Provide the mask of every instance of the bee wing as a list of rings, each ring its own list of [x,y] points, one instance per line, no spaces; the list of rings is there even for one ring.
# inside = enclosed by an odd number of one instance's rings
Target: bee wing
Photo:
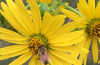
[[[45,53],[48,58],[48,62],[51,62],[51,59],[46,49],[45,48]]]
[[[40,56],[40,60],[42,65],[44,65],[44,63],[45,61],[43,56],[41,52],[39,54]]]
[[[45,47],[41,47],[39,50],[40,60],[42,65],[44,65],[46,63],[51,62],[51,59],[47,52],[46,48]]]
[[[51,62],[51,59],[46,49],[45,50],[45,54],[48,58],[48,60],[46,61]]]

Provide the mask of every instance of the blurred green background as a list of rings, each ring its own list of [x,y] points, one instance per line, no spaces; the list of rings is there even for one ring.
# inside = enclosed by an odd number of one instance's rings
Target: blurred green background
[[[7,65],[18,57],[20,57],[18,56],[16,57],[15,57],[8,59],[0,61],[0,65]],[[90,46],[90,51],[88,55],[88,58],[87,65],[98,65],[93,63],[93,62],[91,50],[92,50]],[[67,0],[67,1],[71,7],[76,8],[77,6],[77,4],[78,0]],[[13,45],[11,43],[4,41],[0,40],[0,48],[10,45]],[[5,2],[6,4],[6,0],[0,0],[0,2]],[[29,62],[28,60],[24,65],[28,65],[28,61]],[[99,61],[100,59],[100,51],[99,53]],[[64,2],[65,2],[65,0],[61,0]],[[100,46],[99,44],[99,48],[100,50]],[[66,21],[67,21],[67,20],[66,19]],[[100,64],[99,63],[99,65],[100,65]]]

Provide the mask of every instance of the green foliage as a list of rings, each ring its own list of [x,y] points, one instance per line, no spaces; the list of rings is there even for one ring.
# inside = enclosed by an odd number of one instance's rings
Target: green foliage
[[[49,9],[48,5],[46,3],[42,3],[38,5],[40,10],[41,16],[42,18],[44,15],[45,11],[48,11]]]
[[[4,18],[0,12],[0,26],[3,27],[3,22],[2,22]]]

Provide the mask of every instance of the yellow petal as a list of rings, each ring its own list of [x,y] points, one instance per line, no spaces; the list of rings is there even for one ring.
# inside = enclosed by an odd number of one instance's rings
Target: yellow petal
[[[4,34],[0,34],[0,39],[13,43],[18,44],[28,44],[28,41],[26,39],[20,38],[16,37],[18,38],[14,37],[13,37],[9,35],[8,36]]]
[[[88,5],[86,0],[79,0],[80,4],[81,2],[83,6],[83,3],[86,7]]]
[[[52,17],[50,13],[46,12],[45,13],[43,19],[43,20],[41,28],[41,34],[44,34],[50,26],[52,22]]]
[[[46,33],[43,34],[47,37],[48,37],[54,33],[57,31],[55,30],[58,30],[63,24],[65,20],[65,16],[61,15],[59,15],[52,23],[46,32]],[[59,23],[58,24],[58,22],[59,22]]]
[[[0,34],[3,34],[8,36],[17,38],[22,39],[28,39],[23,36],[17,33],[10,30],[4,28],[0,28]]]
[[[50,57],[52,61],[51,60],[51,65],[68,65],[69,63],[62,59],[61,59],[58,57],[50,53],[49,52]],[[59,63],[59,61],[60,61],[60,62]]]
[[[89,51],[87,49],[76,46],[61,46],[63,47],[59,46],[60,47],[56,46],[51,46],[49,47],[60,51],[68,52],[72,52],[81,53],[88,53]]]
[[[61,27],[57,30],[56,31],[56,32],[52,34],[47,38],[51,38],[62,35],[63,34],[65,34],[73,30],[78,27],[81,23],[84,23],[82,22],[86,19],[83,18],[81,18],[77,20],[66,24]]]
[[[35,61],[36,59],[34,55],[29,63],[29,65],[35,65]]]
[[[0,39],[13,43],[20,44],[27,44],[28,42],[27,43],[27,38],[26,38],[23,36],[15,32],[2,28],[0,28],[0,34],[1,32],[0,37]]]
[[[94,19],[95,13],[95,0],[88,0],[88,3],[90,8],[92,19]]]
[[[87,16],[88,14],[91,18],[92,16],[91,15],[91,11],[89,6],[86,1],[87,0],[79,0],[80,3],[85,11],[82,12],[85,12],[86,10]],[[81,11],[80,10],[80,12],[81,12]]]
[[[20,25],[21,23],[21,26],[29,33],[27,34],[31,34],[30,29],[29,31],[29,27],[28,29],[26,22],[25,24],[24,21],[22,17],[22,16],[18,10],[18,9],[15,3],[11,0],[7,0],[7,3],[11,12],[18,21],[17,21]]]
[[[20,25],[22,24],[19,24],[17,19],[15,17],[11,12],[7,5],[2,2],[1,5],[3,9],[6,13],[4,13],[4,12],[0,10],[0,12],[8,21],[15,29],[25,36],[28,37],[29,33],[28,35],[27,31],[25,31],[25,29]]]
[[[82,35],[84,31],[74,31],[76,32],[71,32],[63,35],[63,34],[59,36],[52,38],[49,39],[49,42],[52,43],[58,43],[68,41],[75,39]]]
[[[86,42],[88,35],[85,33],[83,34],[85,38],[78,44],[75,46],[82,47],[83,48]],[[74,53],[76,52],[70,54],[72,55],[72,56],[76,58],[79,56],[79,53]]]
[[[77,14],[73,12],[66,9],[63,9],[62,7],[61,12],[68,17],[73,20],[77,20],[78,19],[82,17]]]
[[[84,47],[85,44],[88,37],[87,31],[86,33],[85,31],[83,35],[85,38],[77,45],[76,46],[80,47]]]
[[[62,14],[57,14],[54,16],[52,16],[52,20],[55,21],[55,19],[56,19],[60,16],[64,16],[66,19],[66,16]]]
[[[30,15],[29,15],[27,10],[21,0],[17,1],[19,0],[15,0],[16,4],[18,8],[18,10],[21,16],[24,21],[23,23],[25,23],[29,30],[32,35],[34,31],[33,24],[33,23],[30,17]]]
[[[84,24],[88,24],[89,23],[86,19],[83,23]]]
[[[78,9],[82,14],[88,21],[91,21],[91,17],[92,19],[90,11],[88,4],[87,6],[85,6],[80,3],[77,4]],[[85,0],[81,0],[83,1]]]
[[[94,63],[97,63],[98,59],[98,46],[97,39],[93,37],[93,41],[92,48],[92,52]]]
[[[92,41],[92,37],[90,36],[89,36],[86,41],[84,45],[84,48],[89,49],[90,45]],[[82,63],[84,59],[87,54],[80,54],[80,55],[79,59]]]
[[[100,61],[100,59],[98,63],[99,65]]]
[[[12,57],[20,55],[29,51],[28,47],[27,49],[24,49],[10,54],[2,55],[0,56],[0,60],[4,60]]]
[[[86,24],[82,24],[77,28],[86,28],[88,26]]]
[[[69,54],[67,54],[67,53],[54,50],[50,50],[50,53],[66,61],[67,62],[77,65],[81,65],[80,61]]]
[[[98,5],[97,3],[95,14],[95,18],[100,18],[100,0],[99,0]]]
[[[90,45],[92,41],[92,36],[89,36],[86,41],[84,45],[84,48],[89,49]]]
[[[29,2],[32,13],[33,22],[34,24],[35,32],[38,33],[40,32],[41,22],[41,15],[37,4],[36,0],[28,0]]]
[[[47,1],[49,0],[44,0],[45,3],[49,3]]]
[[[84,65],[86,65],[87,59],[87,55],[85,55],[84,61]]]
[[[52,65],[57,65],[57,61],[56,63],[54,59],[51,60],[53,61],[49,63]]]
[[[79,56],[79,60],[81,63],[83,63],[83,61],[85,59],[85,56],[88,55],[83,53],[83,54],[80,54],[80,56]],[[86,62],[84,61],[84,62]],[[81,64],[81,65],[83,65]]]
[[[52,0],[48,0],[48,4],[52,3]]]
[[[52,43],[49,45],[56,46],[67,46],[75,44],[77,44],[83,40],[84,38],[85,37],[81,37],[77,38],[73,40],[68,41],[59,43]]]
[[[34,65],[41,65],[41,64],[40,60],[36,59],[35,62],[36,60],[36,64]]]
[[[29,61],[29,59],[32,55],[32,53],[28,52],[22,55],[18,58],[9,64],[10,65],[21,65],[27,61],[28,59]]]
[[[40,0],[41,4],[43,1],[44,0]]]
[[[11,45],[13,46],[9,46],[2,48],[0,48],[0,55],[10,54],[24,49],[29,47],[27,46],[29,45]]]

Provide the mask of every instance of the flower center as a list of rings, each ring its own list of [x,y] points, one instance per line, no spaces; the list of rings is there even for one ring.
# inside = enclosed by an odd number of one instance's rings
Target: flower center
[[[45,45],[44,44],[41,39],[39,39],[36,37],[34,37],[30,42],[29,44],[30,52],[37,54],[38,54],[38,50],[41,45]]]
[[[93,20],[88,24],[87,25],[86,31],[91,35],[95,37],[100,38],[100,20],[99,19],[95,19]]]
[[[95,37],[96,37],[100,38],[100,22],[94,22],[94,23],[91,27],[90,34],[94,36]]]
[[[49,46],[48,41],[43,35],[39,34],[40,35],[36,35],[32,36],[32,39],[28,41],[31,41],[29,42],[29,46],[30,52],[34,54],[37,60],[39,60],[45,65],[47,65],[50,61],[49,60],[49,56],[47,52],[48,48],[49,50],[48,44]]]
[[[43,35],[39,34],[34,34],[33,36],[29,36],[31,37],[29,41],[29,46],[30,52],[34,54],[38,60],[40,57],[40,53],[44,53],[45,50],[47,53],[48,48],[49,50],[49,45],[48,41]]]

